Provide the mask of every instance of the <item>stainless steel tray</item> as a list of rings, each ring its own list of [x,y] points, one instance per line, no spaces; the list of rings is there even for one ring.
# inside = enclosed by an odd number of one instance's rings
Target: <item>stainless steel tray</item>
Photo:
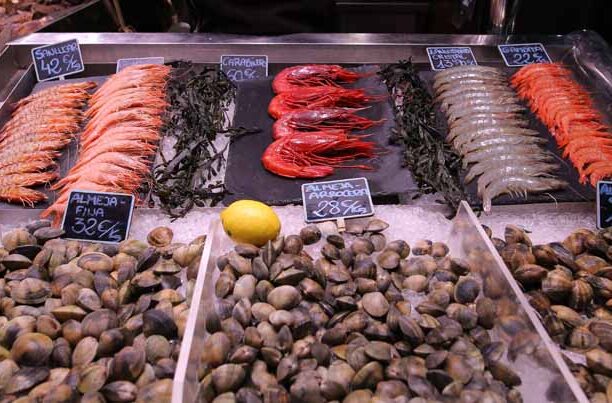
[[[433,241],[446,241],[453,256],[466,259],[479,270],[473,273],[482,280],[485,295],[501,300],[514,310],[514,315],[524,323],[525,327],[518,337],[534,339],[533,348],[518,354],[515,361],[506,361],[510,366],[521,375],[523,383],[519,388],[525,402],[570,401],[589,402],[561,357],[558,349],[541,325],[527,301],[483,230],[469,206],[464,202],[460,207],[450,227],[440,227],[440,232],[446,232],[446,236]],[[196,284],[190,313],[175,377],[173,396],[174,403],[195,401],[199,383],[198,377],[200,358],[204,342],[208,336],[205,327],[205,318],[209,308],[215,304],[214,284],[219,275],[215,262],[218,257],[232,248],[233,244],[223,232],[219,221],[212,222],[202,259],[201,268],[206,268],[206,272],[200,272]],[[502,331],[499,321],[491,332],[492,339],[500,338],[509,341],[508,334]],[[402,226],[410,227],[411,222],[402,222]],[[404,298],[411,299],[416,296],[406,294]]]

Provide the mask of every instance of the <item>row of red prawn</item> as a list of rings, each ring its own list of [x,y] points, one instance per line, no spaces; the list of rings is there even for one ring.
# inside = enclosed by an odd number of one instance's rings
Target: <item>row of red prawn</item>
[[[57,224],[63,215],[71,190],[85,190],[134,194],[150,171],[152,157],[157,153],[157,143],[160,137],[159,132],[162,125],[162,113],[166,110],[165,89],[170,67],[158,65],[139,65],[128,67],[110,78],[92,95],[86,115],[89,119],[80,138],[80,148],[77,162],[65,177],[51,187],[58,192],[58,197],[54,204],[42,213],[40,217],[54,216],[54,220]]]
[[[512,82],[520,97],[527,100],[531,108],[546,125],[555,138],[559,146],[563,148],[563,155],[570,159],[579,172],[581,183],[590,182],[594,187],[599,180],[612,177],[612,134],[603,122],[603,116],[597,111],[589,94],[582,86],[574,81],[570,70],[558,63],[548,63],[546,64],[534,64],[521,68],[512,78]]]
[[[276,95],[271,102],[268,109],[270,115],[277,120],[273,126],[273,136],[275,140],[265,151],[262,157],[262,163],[267,170],[281,176],[293,178],[316,178],[331,175],[336,167],[370,169],[369,165],[348,163],[358,158],[372,158],[377,151],[374,143],[362,140],[359,136],[350,135],[350,130],[364,130],[381,123],[355,114],[367,104],[381,98],[369,95],[362,89],[348,89],[341,87],[341,83],[352,83],[365,76],[335,65],[305,65],[291,67],[283,70],[275,77],[272,86]]]
[[[58,177],[56,160],[60,155],[60,151],[70,143],[79,131],[83,118],[83,109],[90,96],[88,91],[96,87],[96,83],[88,82],[55,86],[28,96],[17,103],[10,119],[0,131],[0,200],[31,205],[46,200],[47,196],[43,192],[30,188],[50,183]]]

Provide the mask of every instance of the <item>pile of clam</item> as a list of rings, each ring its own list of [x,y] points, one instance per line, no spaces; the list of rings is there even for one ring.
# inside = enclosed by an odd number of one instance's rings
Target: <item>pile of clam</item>
[[[583,355],[586,365],[580,365],[568,360],[579,382],[587,394],[597,401],[607,401],[612,403],[612,230],[603,230],[596,232],[585,229],[576,230],[563,241],[534,246],[525,231],[510,224],[505,230],[505,239],[491,238],[515,278],[522,286],[531,304],[538,313],[551,338],[567,349]]]
[[[203,236],[189,244],[172,243],[173,233],[169,228],[160,227],[151,231],[146,242],[127,240],[118,245],[86,243],[61,239],[63,231],[49,227],[48,221],[38,221],[3,235],[0,253],[0,326],[0,401],[91,402],[170,401],[173,377],[189,309],[187,298],[193,286],[203,246]]]
[[[522,401],[518,386],[522,381],[507,359],[507,342],[493,339],[489,330],[496,326],[496,302],[482,295],[480,280],[471,274],[467,262],[448,256],[449,250],[444,243],[422,240],[411,247],[403,240],[387,241],[383,232],[389,225],[374,218],[362,225],[349,225],[349,235],[330,234],[316,246],[322,237],[319,227],[312,225],[303,228],[298,235],[281,237],[261,247],[241,244],[217,259],[219,274],[215,286],[216,301],[205,318],[208,334],[201,357],[198,399],[210,402],[316,402],[333,401],[356,402],[407,402],[411,400],[513,402]],[[319,251],[321,256],[313,257],[304,248]]]

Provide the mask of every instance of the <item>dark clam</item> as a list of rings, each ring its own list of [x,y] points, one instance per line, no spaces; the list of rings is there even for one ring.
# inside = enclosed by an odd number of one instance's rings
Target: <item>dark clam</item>
[[[25,256],[18,254],[10,254],[3,257],[0,261],[3,267],[10,271],[15,271],[29,268],[32,264],[31,260]]]
[[[44,303],[51,293],[51,288],[49,283],[45,281],[33,278],[26,278],[20,282],[11,289],[11,296],[17,303],[31,305],[38,305]]]
[[[507,225],[504,232],[505,240],[507,244],[514,244],[521,243],[531,247],[532,245],[531,241],[525,230],[518,227],[514,225]]]
[[[412,253],[415,255],[431,255],[432,253],[432,248],[433,244],[432,241],[428,240],[417,240],[412,248]]]
[[[459,279],[454,288],[454,299],[459,303],[464,304],[473,302],[480,293],[480,285],[478,281],[474,277],[470,276],[466,276]]]
[[[534,264],[536,261],[535,257],[532,252],[530,247],[525,244],[521,243],[508,243],[503,249],[500,253],[505,263],[507,264],[511,271],[515,270],[521,266],[527,264]]]
[[[48,368],[44,367],[23,367],[10,377],[4,390],[5,394],[15,394],[30,389],[47,379],[50,372]]]
[[[540,284],[543,278],[547,276],[548,272],[546,269],[538,265],[532,264],[526,264],[516,269],[513,274],[516,280],[525,286],[536,286]]]
[[[571,275],[561,269],[555,269],[547,273],[546,277],[542,281],[542,290],[552,301],[562,301],[572,292],[573,280]]]
[[[303,228],[300,232],[300,237],[305,245],[313,244],[319,241],[321,237],[321,232],[316,225],[310,225]]]
[[[375,249],[373,243],[369,239],[363,238],[356,238],[352,243],[350,247],[351,251],[356,255],[362,253],[368,255],[372,254]]]

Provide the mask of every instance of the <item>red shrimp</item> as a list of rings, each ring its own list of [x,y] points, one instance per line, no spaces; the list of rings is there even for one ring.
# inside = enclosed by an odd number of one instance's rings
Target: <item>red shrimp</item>
[[[272,87],[275,93],[279,94],[285,92],[290,92],[305,87],[330,86],[339,86],[339,83],[353,83],[359,79],[374,74],[372,73],[358,73],[344,68],[338,65],[300,65],[286,68],[276,75],[273,81]]]
[[[350,165],[344,164],[348,161],[360,158],[370,158],[374,156],[376,145],[371,142],[367,142],[355,137],[349,137],[346,132],[331,131],[327,132],[310,132],[284,137],[275,141],[267,148],[262,157],[262,163],[266,169],[278,175],[293,178],[316,178],[330,175],[334,172],[334,168],[349,168],[372,169],[369,165],[362,164]]]
[[[290,93],[282,93],[274,97],[269,105],[268,112],[275,120],[287,113],[302,109],[307,109],[311,110],[326,107],[338,107],[359,108],[370,102],[380,101],[386,98],[386,96],[378,95],[369,95],[362,89],[347,89],[329,86],[320,86],[322,87],[302,88]]]
[[[328,129],[355,130],[364,130],[383,122],[383,120],[372,120],[355,114],[356,110],[343,108],[321,108],[312,110],[299,110],[282,115],[273,125],[272,134],[275,139],[302,132],[317,131]]]

